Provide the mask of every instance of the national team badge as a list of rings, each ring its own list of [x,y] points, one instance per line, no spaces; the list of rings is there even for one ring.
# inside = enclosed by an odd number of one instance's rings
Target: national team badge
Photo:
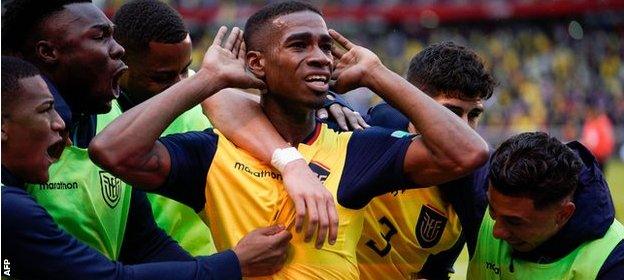
[[[115,208],[118,203],[120,199],[121,193],[121,180],[113,176],[109,173],[104,171],[100,171],[99,174],[102,193],[103,198],[107,205],[111,208]]]
[[[310,169],[315,173],[316,173],[319,178],[319,179],[324,185],[325,181],[330,174],[330,169],[317,162],[310,162],[309,165]]]
[[[437,244],[441,238],[443,232],[447,222],[447,218],[428,206],[424,204],[421,209],[415,230],[415,234],[418,241],[422,248],[430,248]]]

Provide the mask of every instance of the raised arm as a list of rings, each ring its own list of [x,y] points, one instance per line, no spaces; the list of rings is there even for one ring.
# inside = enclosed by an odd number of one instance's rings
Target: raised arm
[[[279,134],[262,111],[261,107],[255,97],[237,89],[225,89],[202,102],[202,108],[215,127],[221,131],[227,138],[238,146],[248,151],[258,159],[266,163],[271,163],[273,158],[280,155],[275,150],[292,147]],[[296,210],[295,227],[297,232],[302,231],[306,213],[308,217],[308,224],[305,236],[306,241],[311,240],[314,231],[318,229],[316,244],[318,249],[322,246],[327,235],[329,244],[334,244],[336,240],[339,221],[333,196],[322,184],[315,173],[309,168],[306,161],[302,158],[291,161],[279,170],[282,174],[285,186],[289,195],[293,200]]]
[[[408,117],[421,135],[410,144],[404,162],[404,169],[407,176],[415,183],[422,185],[436,185],[465,175],[485,163],[488,157],[488,148],[486,143],[480,136],[458,117],[447,110],[417,88],[397,74],[386,68],[375,54],[368,50],[352,43],[334,30],[330,30],[330,34],[338,44],[345,48],[347,52],[334,48],[333,53],[336,60],[333,78],[336,79],[335,88],[340,92],[344,92],[360,86],[368,87]]]
[[[240,29],[234,28],[227,39],[222,41],[228,29],[224,26],[218,31],[213,43],[206,53],[200,70],[194,75],[174,85],[163,92],[133,108],[120,116],[93,139],[89,147],[89,153],[92,160],[134,186],[145,189],[154,189],[164,184],[171,168],[171,158],[166,148],[157,140],[166,127],[180,114],[222,89],[230,86],[244,88],[255,88],[264,86],[263,82],[245,72],[243,54],[239,52],[241,41],[239,37]]]

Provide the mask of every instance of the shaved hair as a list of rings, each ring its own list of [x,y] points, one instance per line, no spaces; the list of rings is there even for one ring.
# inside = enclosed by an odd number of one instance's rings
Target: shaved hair
[[[135,0],[125,4],[116,12],[112,21],[116,26],[113,37],[127,50],[126,55],[133,55],[144,52],[149,46],[149,42],[154,42],[170,44],[174,44],[182,42],[187,36],[189,32],[182,18],[179,13],[165,3],[157,0]]]
[[[46,19],[58,12],[63,10],[65,5],[77,3],[91,3],[90,0],[14,0],[6,3],[3,7],[5,11],[2,17],[2,54],[22,54],[26,49],[26,45],[28,41],[35,41],[41,38],[40,30],[42,22]]]
[[[1,56],[1,107],[3,115],[7,114],[12,107],[21,97],[21,88],[20,79],[28,78],[40,75],[40,71],[35,66],[28,62],[16,57],[6,56]]]
[[[315,13],[322,16],[322,14],[320,10],[310,4],[296,1],[283,2],[270,4],[264,7],[252,15],[247,21],[244,28],[244,40],[247,50],[260,50],[262,44],[258,42],[259,38],[263,38],[266,31],[271,20],[280,16],[299,12],[308,11]]]

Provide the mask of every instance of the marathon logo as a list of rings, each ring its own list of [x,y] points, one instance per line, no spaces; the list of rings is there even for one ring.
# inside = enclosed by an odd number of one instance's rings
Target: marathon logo
[[[118,203],[120,199],[121,193],[121,180],[115,177],[109,173],[104,171],[99,172],[101,188],[103,198],[106,203],[111,209],[115,208]]]
[[[63,190],[78,189],[78,183],[76,182],[51,182],[47,183],[39,184],[39,190]]]
[[[418,220],[416,225],[415,232],[417,239],[422,248],[430,248],[436,245],[440,240],[445,228],[447,222],[447,218],[431,208],[426,205],[422,205]]]
[[[234,163],[234,168],[237,170],[246,172],[252,175],[253,176],[260,178],[269,178],[277,180],[282,180],[282,175],[278,173],[271,171],[267,170],[263,170],[259,171],[251,169],[250,167],[242,163],[238,162]]]

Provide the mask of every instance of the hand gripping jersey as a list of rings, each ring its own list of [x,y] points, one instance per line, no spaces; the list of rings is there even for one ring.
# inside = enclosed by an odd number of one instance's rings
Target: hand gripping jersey
[[[449,250],[459,242],[463,244],[460,240],[461,228],[458,216],[452,206],[443,199],[438,186],[426,188],[405,190],[387,194],[374,198],[366,208],[363,232],[359,242],[357,251],[358,265],[362,279],[419,279],[424,277],[419,273],[430,256]],[[443,271],[446,269],[441,267],[435,269]]]
[[[217,250],[233,248],[243,236],[258,228],[276,224],[284,224],[293,234],[286,263],[283,269],[267,279],[359,279],[356,259],[356,246],[362,230],[363,211],[338,206],[339,223],[337,243],[333,245],[325,244],[321,250],[314,248],[314,242],[304,243],[303,235],[292,230],[296,209],[284,188],[282,175],[270,166],[262,163],[230,142],[217,131],[208,130],[201,132],[194,132],[168,136],[160,139],[170,153],[172,165],[167,183],[156,191],[185,203],[198,212],[202,212],[212,231]],[[392,131],[374,128],[363,131],[339,133],[319,124],[310,140],[298,145],[298,149],[329,191],[346,206],[357,208],[360,202],[354,203],[350,202],[356,195],[344,195],[355,187],[361,193],[385,192],[383,182],[389,182],[393,185],[402,185],[404,155],[412,139],[392,134]],[[185,189],[176,188],[181,182],[190,186]]]
[[[189,207],[181,203],[157,194],[148,193],[147,196],[150,202],[156,223],[161,228],[175,240],[187,251],[193,256],[204,255],[211,255],[216,253],[210,230],[197,214]],[[163,136],[176,133],[191,131],[201,130],[212,127],[206,116],[203,114],[201,106],[197,105],[176,118],[163,133]]]
[[[294,205],[284,189],[281,174],[239,149],[221,136],[214,160],[207,175],[205,212],[214,236],[216,246],[220,250],[234,247],[243,236],[256,228],[277,224],[282,224],[292,229],[294,222],[295,210]],[[339,224],[337,243],[332,245],[325,244],[321,250],[314,249],[314,242],[305,243],[302,234],[293,233],[287,262],[283,269],[268,279],[358,279],[355,251],[362,224],[362,212],[338,206]],[[300,144],[298,149],[323,180],[325,185],[335,197],[346,157],[347,145],[351,133],[337,134],[325,127],[312,145]]]
[[[28,185],[27,190],[41,206],[45,208],[59,226],[81,241],[96,249],[112,260],[116,260],[119,256],[126,227],[131,197],[131,188],[119,179],[95,165],[89,158],[87,150],[74,146],[66,147],[60,159],[49,168],[49,183],[42,184]],[[115,118],[122,114],[118,106],[113,106],[111,111],[104,115],[98,115],[96,132],[100,131]]]

